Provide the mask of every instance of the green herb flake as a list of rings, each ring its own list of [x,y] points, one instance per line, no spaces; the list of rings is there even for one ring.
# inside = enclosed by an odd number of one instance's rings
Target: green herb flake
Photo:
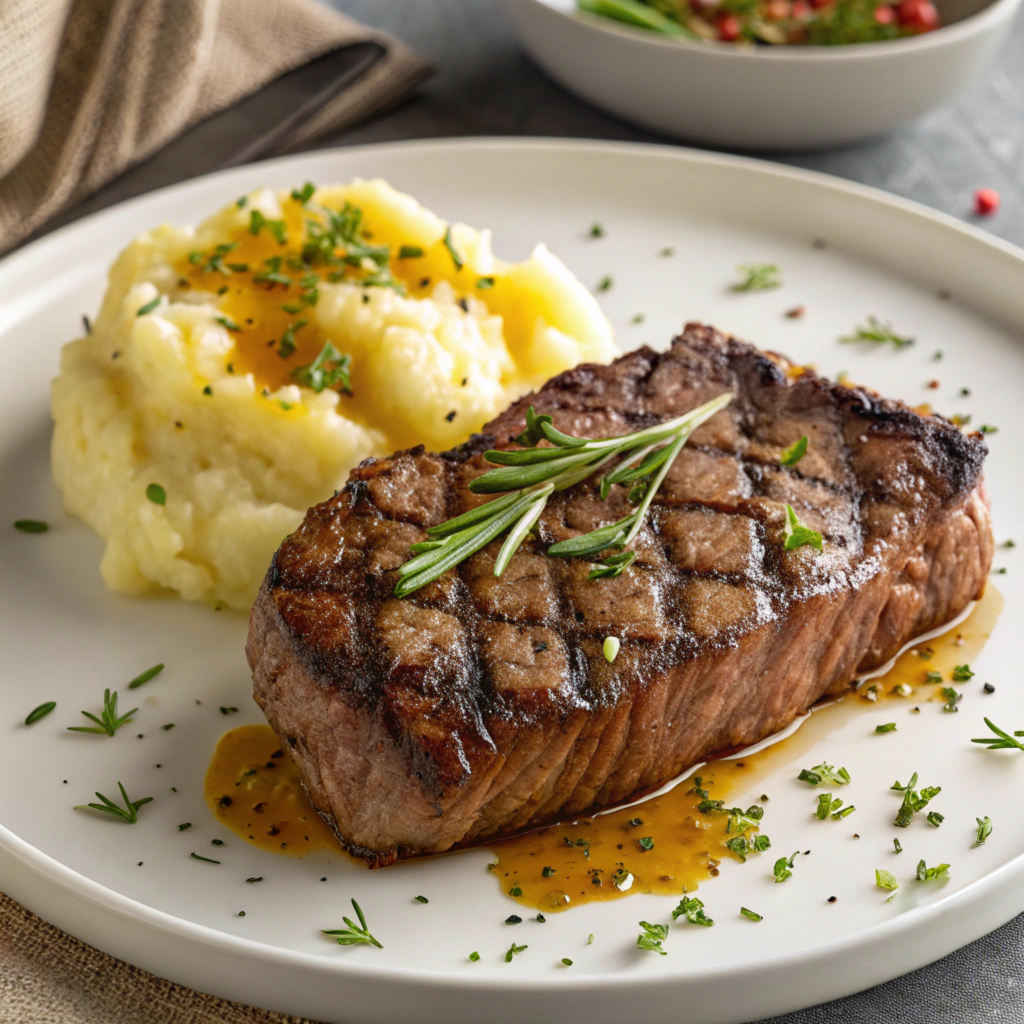
[[[476,279],[476,288],[480,290],[487,290],[495,288],[495,276],[483,276]]]
[[[544,866],[542,872],[542,877],[547,878],[552,877],[556,872],[554,868],[549,866]]]
[[[940,692],[943,697],[947,699],[943,707],[943,712],[959,712],[957,705],[962,698],[961,694],[951,687],[943,687]]]
[[[791,445],[783,450],[780,456],[779,461],[781,465],[789,467],[795,466],[804,456],[808,449],[809,440],[806,434],[804,435]]]
[[[714,921],[706,916],[703,902],[695,897],[684,897],[672,912],[673,922],[682,916],[690,923],[701,926],[709,927],[714,925]]]
[[[809,770],[805,769],[799,773],[798,780],[807,782],[815,786],[820,784],[823,780],[832,785],[843,785],[849,783],[851,779],[849,772],[843,767],[836,769],[831,765],[822,763]]]
[[[504,956],[504,961],[507,963],[512,961],[513,957],[518,955],[523,951],[527,949],[528,945],[517,945],[513,942],[509,949]]]
[[[774,879],[776,883],[784,882],[793,875],[792,869],[795,861],[795,857],[799,855],[799,851],[795,851],[789,858],[783,857],[777,860],[774,865],[773,870]]]
[[[919,861],[916,872],[916,880],[922,882],[945,879],[949,877],[949,873],[950,865],[944,863],[932,868],[926,867],[926,863],[923,859]]]
[[[162,672],[165,667],[164,663],[158,663],[145,671],[133,679],[128,684],[128,689],[137,689],[154,678]]]
[[[589,232],[590,237],[595,238],[603,238],[605,235],[605,230],[603,226],[600,222],[594,222],[591,226]]]
[[[291,192],[291,198],[303,206],[305,206],[313,196],[316,190],[316,186],[310,182],[306,182],[301,189],[293,189]]]
[[[810,545],[820,552],[822,548],[822,534],[808,527],[797,515],[791,505],[785,504],[786,517],[784,547],[787,551],[796,549],[805,545]]]
[[[155,483],[150,483],[146,489],[146,497],[153,503],[162,506],[166,504],[166,490],[162,485]]]
[[[241,328],[235,321],[228,317],[224,316],[217,316],[214,320],[230,331],[237,332],[241,330]]]
[[[137,310],[136,315],[138,317],[144,316],[151,313],[160,305],[162,296],[158,296],[146,303]]]
[[[424,257],[424,251],[421,247],[412,245],[402,245],[399,250],[398,255],[398,259],[402,260],[420,258]]]
[[[976,839],[974,845],[977,846],[983,845],[992,832],[993,828],[991,819],[987,816],[983,818],[976,818],[977,826]]]
[[[421,895],[414,896],[416,902],[423,904],[429,904],[429,899]]]
[[[520,897],[524,894],[518,883],[515,883],[509,891],[509,894],[513,897]]]
[[[876,725],[874,732],[878,734],[893,732],[897,730],[897,724],[893,722]]]
[[[746,918],[755,922],[759,922],[763,920],[763,916],[745,907],[740,907],[740,914]]]
[[[927,814],[926,819],[929,824],[936,828],[940,827],[944,820],[944,816],[938,812],[932,811]]]
[[[969,681],[975,674],[967,664],[954,666],[951,676],[952,681],[961,683]]]
[[[893,839],[895,853],[898,854],[902,852],[902,847],[898,838]]]
[[[642,950],[655,952],[663,956],[668,954],[662,947],[662,943],[668,936],[668,925],[654,924],[640,920],[639,925],[643,930],[637,939],[637,947]]]
[[[192,827],[192,822],[186,822],[178,825],[177,827],[179,831],[185,831]]]
[[[457,271],[461,271],[464,265],[463,258],[454,245],[450,227],[448,227],[443,238],[443,243],[449,254]]]
[[[925,682],[929,684],[937,684],[942,682],[942,676],[940,672],[936,671],[930,671],[925,674]]]
[[[613,279],[611,275],[606,275],[597,282],[596,289],[599,292],[606,292],[613,286]]]
[[[480,959],[480,954],[476,951],[472,951],[468,957],[469,961],[474,962],[478,962]]]
[[[894,874],[886,870],[880,869],[875,869],[875,885],[880,888],[892,891],[899,888],[899,884]]]
[[[216,860],[199,855],[193,851],[190,855],[191,858],[198,861],[219,865],[222,862]]]
[[[736,292],[759,291],[775,289],[782,286],[781,268],[774,264],[742,264],[737,267],[737,271],[743,278],[732,285],[732,290]]]
[[[347,394],[351,394],[350,378],[351,356],[347,353],[342,353],[328,340],[312,363],[290,372],[300,386],[308,387],[319,394],[326,389],[332,389]]]
[[[642,837],[637,840],[637,842],[642,851],[647,852],[654,848],[654,841],[653,837]]]
[[[14,521],[13,527],[20,532],[32,534],[36,534],[48,532],[49,526],[47,522],[34,520],[23,519]]]
[[[566,967],[570,967],[573,965],[573,961],[568,958],[562,958],[560,962]]]
[[[45,717],[55,709],[57,705],[55,701],[49,701],[39,705],[30,712],[26,717],[24,723],[27,726],[31,726]]]

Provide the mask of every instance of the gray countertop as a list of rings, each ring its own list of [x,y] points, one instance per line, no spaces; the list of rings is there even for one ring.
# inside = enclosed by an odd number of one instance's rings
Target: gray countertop
[[[417,138],[484,135],[519,135],[649,141],[667,141],[618,121],[581,102],[552,83],[520,51],[494,0],[328,0],[334,7],[405,41],[436,64],[437,73],[412,100],[324,145],[354,145]],[[895,193],[959,217],[970,219],[974,189],[986,186],[1000,191],[1003,206],[997,215],[979,222],[986,230],[1024,246],[1024,19],[1018,19],[1012,37],[985,76],[957,101],[930,114],[895,135],[842,151],[786,155],[779,162],[834,174]],[[858,995],[775,1019],[775,1024],[875,1024],[932,1024],[937,1021],[1024,1023],[1024,916],[931,966]],[[115,182],[65,220],[168,180],[144,171],[131,185]],[[188,152],[180,151],[171,165],[172,176],[187,176]]]
[[[437,66],[437,73],[413,100],[326,145],[352,145],[417,138],[483,135],[563,136],[640,141],[666,141],[616,120],[576,99],[546,78],[521,51],[494,0],[330,0],[338,9],[403,39]],[[842,151],[783,156],[782,163],[826,172],[883,189],[969,220],[975,188],[994,187],[1003,197],[999,214],[979,222],[986,230],[1024,246],[1024,19],[1018,19],[1011,39],[986,75],[956,102],[935,111],[895,135]],[[858,995],[776,1019],[775,1024],[872,1024],[885,1019],[893,1024],[932,1024],[937,1021],[1024,1023],[1024,916],[931,966]]]

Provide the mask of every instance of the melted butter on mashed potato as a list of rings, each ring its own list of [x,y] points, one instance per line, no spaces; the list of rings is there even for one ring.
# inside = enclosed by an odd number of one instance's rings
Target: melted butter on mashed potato
[[[507,264],[491,255],[489,232],[446,223],[379,179],[349,185],[275,193],[267,190],[242,198],[194,228],[165,225],[136,238],[111,267],[108,289],[91,334],[66,345],[51,397],[54,418],[53,471],[68,511],[84,519],[107,543],[100,570],[110,588],[135,595],[166,587],[186,597],[248,608],[280,540],[298,525],[308,507],[329,497],[361,459],[421,443],[438,451],[460,443],[514,399],[581,361],[607,362],[615,353],[609,327],[594,298],[542,244],[523,263]]]

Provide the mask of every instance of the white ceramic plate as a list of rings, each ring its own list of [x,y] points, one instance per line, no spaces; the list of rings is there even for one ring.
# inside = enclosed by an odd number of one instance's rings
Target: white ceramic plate
[[[552,78],[587,101],[629,121],[681,139],[730,148],[781,150],[834,148],[894,129],[957,95],[977,75],[988,68],[1011,26],[1021,0],[936,0],[946,27],[920,36],[883,42],[842,46],[765,46],[743,49],[717,42],[689,43],[603,17],[577,12],[576,0],[503,0],[503,8],[524,48]]]
[[[226,997],[328,1021],[436,1022],[682,1019],[709,1024],[759,1018],[855,991],[929,962],[1024,910],[1024,820],[1019,813],[1024,755],[971,747],[986,712],[1005,726],[1024,728],[1017,619],[1024,604],[1018,555],[1000,549],[1006,608],[956,716],[930,702],[918,716],[900,709],[896,735],[873,735],[893,707],[835,719],[799,760],[847,765],[858,814],[839,826],[810,817],[813,797],[790,764],[756,785],[771,794],[769,830],[776,852],[813,849],[783,886],[772,883],[771,860],[724,863],[721,877],[700,888],[715,928],[674,927],[663,958],[636,950],[637,920],[666,920],[675,900],[647,895],[578,908],[512,929],[502,922],[515,908],[486,870],[486,849],[370,872],[325,854],[294,861],[258,851],[221,830],[205,807],[201,780],[216,739],[226,727],[259,720],[243,655],[245,617],[171,600],[132,600],[106,592],[96,571],[101,544],[83,525],[64,516],[48,473],[48,384],[61,346],[97,306],[108,263],[132,234],[164,220],[194,221],[247,189],[381,174],[444,216],[494,228],[496,252],[517,260],[542,238],[589,284],[611,273],[615,285],[600,297],[623,345],[665,344],[684,319],[703,319],[834,374],[841,369],[883,391],[997,424],[987,471],[998,536],[1024,537],[1024,468],[1017,445],[1024,423],[1017,385],[1024,377],[1024,254],[945,217],[845,182],[755,162],[672,149],[585,143],[478,141],[401,145],[321,152],[230,171],[137,199],[55,233],[5,260],[0,275],[0,332],[5,395],[0,407],[1,523],[28,516],[51,521],[51,532],[35,537],[0,528],[0,702],[7,783],[0,790],[0,887],[68,932],[152,972]],[[142,690],[136,722],[110,739],[65,732],[84,709],[158,660],[168,669]],[[901,836],[906,854],[892,853],[893,781],[917,770],[926,784],[942,784],[942,829],[917,822]],[[133,828],[71,809],[121,779],[135,796],[155,796]],[[835,340],[873,312],[920,339],[912,349],[865,351]],[[386,948],[340,948],[318,932],[338,925],[351,897],[357,897]],[[785,269],[786,285],[774,292],[730,293],[736,263],[775,261]],[[907,881],[919,857],[954,865],[948,884],[926,886]],[[873,884],[876,866],[900,872],[904,886],[890,904]],[[971,848],[977,815],[991,815],[996,829],[985,847]],[[190,860],[217,836],[226,839],[218,867]],[[30,709],[51,698],[59,709],[31,729],[19,724]],[[530,948],[509,964],[501,957],[513,937]],[[741,904],[765,915],[757,926],[737,916]],[[781,315],[796,303],[808,307],[802,321]],[[595,219],[606,227],[603,240],[587,237]],[[221,704],[242,709],[225,719]]]

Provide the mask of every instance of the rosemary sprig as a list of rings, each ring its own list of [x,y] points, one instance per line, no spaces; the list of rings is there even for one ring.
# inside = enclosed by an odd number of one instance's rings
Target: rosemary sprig
[[[355,924],[350,918],[343,916],[343,920],[348,927],[344,929],[322,930],[322,933],[335,937],[339,945],[370,944],[382,949],[382,944],[369,932],[365,918],[358,903],[353,898],[351,902],[359,921],[359,925]]]
[[[634,552],[622,552],[637,536],[660,485],[693,431],[730,402],[733,395],[725,394],[676,419],[623,436],[597,439],[575,438],[556,430],[549,415],[537,415],[532,405],[527,412],[527,429],[515,439],[522,449],[485,452],[485,459],[498,467],[471,481],[470,491],[480,494],[504,494],[427,531],[428,540],[411,546],[412,558],[400,567],[395,594],[401,598],[430,583],[508,530],[508,535],[495,562],[494,575],[499,577],[524,539],[538,521],[551,495],[581,482],[618,457],[621,461],[601,478],[600,497],[606,498],[614,484],[631,485],[629,497],[637,502],[635,510],[623,519],[578,537],[551,545],[546,554],[559,557],[595,557],[612,548],[621,552],[606,559],[590,575],[590,579],[617,577],[634,560]],[[536,447],[542,439],[552,447]]]
[[[146,803],[152,802],[153,798],[148,797],[135,801],[130,800],[123,784],[119,780],[117,784],[124,802],[124,809],[99,792],[94,793],[101,803],[90,803],[86,805],[75,805],[75,809],[84,809],[89,808],[119,817],[130,824],[134,824],[138,819],[138,809]]]
[[[984,718],[985,723],[995,735],[993,737],[975,738],[970,742],[983,744],[989,749],[1018,749],[1024,751],[1024,744],[1013,737],[1024,737],[1024,730],[1017,730],[1011,735],[994,724],[988,717]]]
[[[106,734],[112,737],[119,727],[132,721],[132,715],[139,709],[135,708],[118,717],[117,700],[117,692],[106,689],[104,693],[104,706],[100,718],[86,711],[81,712],[86,718],[96,723],[96,726],[84,727],[68,727],[68,731],[78,731],[87,733]]]
[[[875,316],[870,316],[866,325],[857,325],[852,334],[844,336],[839,339],[841,343],[850,343],[862,341],[871,342],[880,345],[891,343],[897,349],[912,345],[915,341],[914,337],[898,335],[892,328],[891,324],[884,322]]]
[[[742,280],[732,285],[732,291],[755,291],[775,289],[782,286],[781,268],[774,264],[744,264],[737,267],[738,273],[744,275]]]

